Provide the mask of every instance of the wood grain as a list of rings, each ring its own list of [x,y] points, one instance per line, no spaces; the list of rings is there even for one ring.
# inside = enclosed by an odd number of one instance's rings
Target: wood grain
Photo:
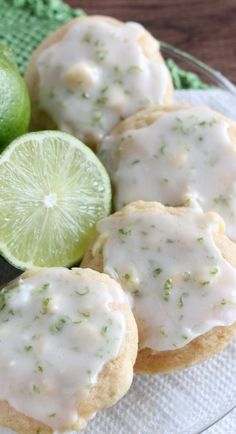
[[[133,0],[67,0],[70,5],[83,8],[89,14],[100,14],[113,16],[122,20],[132,20],[141,22],[150,31],[158,38],[177,46],[182,49],[191,53],[221,72],[236,84],[236,0],[230,0]]]

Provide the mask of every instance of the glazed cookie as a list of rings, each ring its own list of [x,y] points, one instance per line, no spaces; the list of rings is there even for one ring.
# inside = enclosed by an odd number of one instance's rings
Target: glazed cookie
[[[128,390],[132,381],[134,364],[137,352],[137,327],[126,297],[119,284],[106,275],[87,269],[47,268],[27,272],[0,291],[0,366],[3,373],[0,378],[0,426],[5,426],[21,434],[45,434],[83,429],[97,411],[115,404]]]
[[[57,128],[72,134],[84,141],[88,145],[93,147],[123,119],[140,110],[154,104],[171,103],[173,90],[170,74],[160,53],[159,44],[157,40],[139,24],[131,22],[123,23],[113,18],[100,16],[93,16],[74,19],[51,35],[42,43],[34,53],[29,63],[25,77],[31,97],[32,107],[32,119],[31,126],[32,130]]]
[[[226,225],[226,234],[236,242],[236,124],[232,121],[206,107],[190,107],[172,106],[174,107],[151,108],[141,112],[121,123],[101,145],[99,155],[108,170],[112,180],[115,196],[114,203],[115,209],[120,209],[125,205],[136,200],[157,201],[170,206],[196,206],[206,211],[215,211],[223,217]]]
[[[215,213],[204,213],[200,210],[188,208],[170,208],[154,202],[145,203],[140,201],[127,206],[122,210],[102,220],[97,226],[97,239],[84,258],[83,265],[105,272],[119,282],[128,295],[139,329],[139,351],[135,367],[137,373],[154,373],[178,370],[209,358],[225,347],[236,333],[236,245],[225,236],[223,220]]]

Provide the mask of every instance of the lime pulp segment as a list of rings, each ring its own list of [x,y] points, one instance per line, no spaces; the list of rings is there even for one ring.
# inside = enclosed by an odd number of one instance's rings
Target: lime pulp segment
[[[15,266],[22,269],[34,267],[65,266],[71,265],[81,258],[87,246],[87,242],[94,230],[95,223],[110,212],[111,194],[110,180],[105,169],[93,152],[77,139],[65,133],[54,131],[44,131],[27,134],[17,139],[5,150],[0,159],[0,249],[4,257]]]

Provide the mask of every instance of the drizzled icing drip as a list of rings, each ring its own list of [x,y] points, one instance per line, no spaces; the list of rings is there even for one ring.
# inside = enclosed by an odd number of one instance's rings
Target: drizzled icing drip
[[[106,363],[117,356],[124,336],[125,326],[123,314],[118,311],[111,311],[110,303],[124,303],[124,295],[116,282],[107,283],[98,278],[99,274],[89,270],[75,270],[76,272],[61,268],[41,269],[26,278],[21,278],[16,282],[14,287],[6,287],[0,294],[0,363],[1,371],[5,373],[0,378],[0,400],[5,400],[18,411],[50,426],[54,430],[63,431],[73,426],[79,418],[78,409],[80,400],[87,396],[90,387],[96,383],[98,375]]]
[[[120,120],[141,109],[154,104],[163,103],[166,95],[170,79],[168,70],[164,63],[151,60],[147,57],[142,48],[139,40],[144,37],[145,31],[141,25],[136,23],[127,23],[119,25],[87,17],[74,24],[68,31],[62,40],[46,49],[40,55],[37,62],[37,69],[40,77],[39,86],[39,98],[41,107],[49,113],[60,129],[73,134],[82,139],[89,138],[95,141],[100,141]],[[156,57],[159,49],[159,43],[150,37],[147,49],[151,52],[151,57]]]
[[[218,232],[219,226],[222,222],[216,214],[204,214],[198,210],[191,209],[184,215],[159,214],[155,209],[148,212],[144,209],[121,216],[114,215],[103,220],[98,224],[98,230],[103,240],[103,255],[104,271],[112,277],[119,281],[129,295],[139,328],[140,348],[149,347],[157,351],[170,350],[183,347],[192,340],[219,325],[231,325],[236,319],[236,271],[224,258],[214,242],[214,233]]]
[[[236,241],[236,147],[229,135],[229,126],[227,121],[221,120],[210,109],[203,107],[183,110],[163,114],[151,125],[140,129],[127,131],[120,136],[108,137],[101,146],[100,156],[108,170],[115,188],[115,208],[120,209],[123,205],[136,200],[157,201],[170,206],[178,206],[182,205],[199,207],[205,211],[216,211],[223,217],[226,225],[226,232],[232,239]]]

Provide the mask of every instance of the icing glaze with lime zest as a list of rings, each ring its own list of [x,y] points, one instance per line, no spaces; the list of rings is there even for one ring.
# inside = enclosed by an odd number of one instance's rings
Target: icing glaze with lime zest
[[[10,286],[5,288],[0,294],[0,369],[5,374],[0,376],[0,400],[6,400],[14,409],[43,423],[52,428],[56,432],[62,432],[73,427],[79,419],[78,409],[80,401],[88,395],[90,387],[96,384],[98,376],[107,362],[117,357],[123,341],[125,329],[125,321],[122,312],[112,310],[111,303],[123,304],[126,298],[118,283],[99,278],[99,274],[91,270],[75,269],[71,271],[63,268],[51,268],[38,270],[14,282],[14,287]]]
[[[189,209],[184,215],[160,214],[155,209],[150,211],[145,210],[137,210],[121,215],[114,215],[104,219],[98,224],[97,230],[103,237],[102,245],[103,263],[104,272],[119,281],[129,296],[139,330],[139,348],[150,348],[156,351],[174,350],[183,347],[189,342],[217,326],[224,326],[231,325],[236,319],[236,271],[223,257],[214,240],[214,234],[218,232],[223,222],[217,214],[213,213],[205,214],[196,209]]]
[[[212,210],[218,212],[223,218],[225,222],[227,235],[236,242],[236,145],[229,135],[229,125],[227,121],[220,118],[216,113],[205,107],[197,107],[162,114],[155,122],[146,127],[135,130],[130,130],[118,136],[111,136],[104,140],[100,149],[100,156],[110,174],[115,190],[115,208],[120,209],[123,205],[136,200],[157,201],[170,206],[197,206],[205,211]]]
[[[97,19],[87,17],[81,19],[71,26],[62,40],[45,49],[39,56],[37,63],[37,68],[39,75],[39,99],[40,105],[52,118],[60,129],[73,134],[82,139],[89,137],[96,141],[100,140],[123,118],[141,109],[151,105],[163,103],[170,82],[169,73],[163,61],[155,62],[146,56],[139,41],[145,34],[145,30],[140,24],[131,22],[116,24]],[[148,49],[156,55],[159,49],[159,43],[150,36]]]

